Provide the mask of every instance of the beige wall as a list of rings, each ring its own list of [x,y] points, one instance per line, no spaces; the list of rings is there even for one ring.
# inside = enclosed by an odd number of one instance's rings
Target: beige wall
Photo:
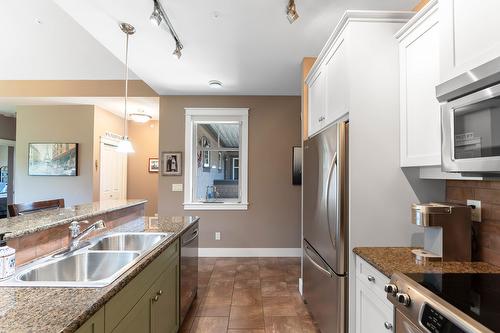
[[[92,201],[92,162],[93,140],[94,106],[88,105],[78,106],[29,106],[17,108],[16,152],[15,157],[16,170],[15,175],[15,201],[19,203],[56,198],[64,198],[67,206]],[[79,143],[78,158],[78,176],[74,177],[38,176],[28,176],[28,144],[34,142],[72,142]]]
[[[100,195],[100,170],[99,166],[100,156],[100,138],[107,132],[111,132],[119,135],[123,135],[124,127],[123,118],[96,106],[94,108],[93,139],[93,200],[98,202]]]
[[[240,96],[162,96],[160,100],[160,151],[184,151],[184,107],[220,107],[224,108],[239,107],[250,108],[249,115],[249,209],[245,211],[183,211],[183,192],[171,192],[171,186],[175,183],[184,183],[184,177],[175,177],[159,176],[159,214],[164,215],[197,215],[201,216],[200,231],[200,247],[259,248],[300,248],[300,187],[291,185],[291,170],[292,146],[301,144],[301,125],[300,120],[301,104],[300,97]],[[221,232],[221,241],[215,241],[213,234],[217,231]]]
[[[158,193],[158,173],[149,173],[148,168],[149,158],[157,158],[159,149],[159,121],[150,121],[144,124],[129,121],[129,137],[135,149],[135,153],[128,155],[128,173],[127,186],[128,198],[135,199],[148,199],[145,211],[147,216],[152,216],[157,213]]]
[[[0,139],[13,140],[15,140],[16,134],[16,118],[12,117],[7,117],[3,115],[0,115]]]

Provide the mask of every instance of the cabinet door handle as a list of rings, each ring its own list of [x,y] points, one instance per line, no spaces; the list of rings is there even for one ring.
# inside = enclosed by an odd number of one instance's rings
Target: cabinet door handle
[[[384,325],[385,328],[389,330],[392,330],[393,326],[390,322],[385,322]]]
[[[163,290],[159,290],[157,293],[158,296],[161,296],[163,292],[161,291]]]
[[[375,281],[375,277],[371,275],[368,275],[367,277],[368,281],[374,283]]]
[[[159,297],[157,294],[156,296],[152,298],[153,303],[154,302],[157,302],[159,298]]]

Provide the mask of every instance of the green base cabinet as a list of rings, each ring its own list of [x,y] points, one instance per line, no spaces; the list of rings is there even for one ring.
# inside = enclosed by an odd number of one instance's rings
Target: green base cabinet
[[[83,325],[78,329],[77,333],[172,333],[178,332],[180,319],[179,310],[179,275],[180,271],[179,252],[179,241],[176,240],[139,274],[111,299]]]
[[[102,308],[96,313],[79,328],[76,332],[77,333],[104,333],[104,327],[105,313],[104,308]]]

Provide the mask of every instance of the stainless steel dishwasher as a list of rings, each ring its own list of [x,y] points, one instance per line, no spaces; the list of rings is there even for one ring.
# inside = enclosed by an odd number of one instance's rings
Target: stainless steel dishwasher
[[[191,305],[197,294],[198,282],[198,245],[199,223],[197,222],[187,230],[181,237],[180,268],[180,313],[181,325]]]

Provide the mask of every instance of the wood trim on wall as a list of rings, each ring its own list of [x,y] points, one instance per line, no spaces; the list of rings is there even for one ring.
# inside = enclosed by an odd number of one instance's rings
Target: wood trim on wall
[[[124,93],[124,80],[0,80],[0,97],[121,97]],[[158,97],[158,94],[142,80],[129,80],[129,97]]]
[[[424,7],[429,1],[430,0],[420,0],[418,4],[411,10],[416,11],[418,11]]]
[[[301,69],[302,67],[301,87],[302,87],[301,91],[302,101],[302,134],[303,140],[306,140],[308,136],[308,88],[305,82],[305,79],[309,73],[316,59],[315,57],[305,57],[303,59]]]

